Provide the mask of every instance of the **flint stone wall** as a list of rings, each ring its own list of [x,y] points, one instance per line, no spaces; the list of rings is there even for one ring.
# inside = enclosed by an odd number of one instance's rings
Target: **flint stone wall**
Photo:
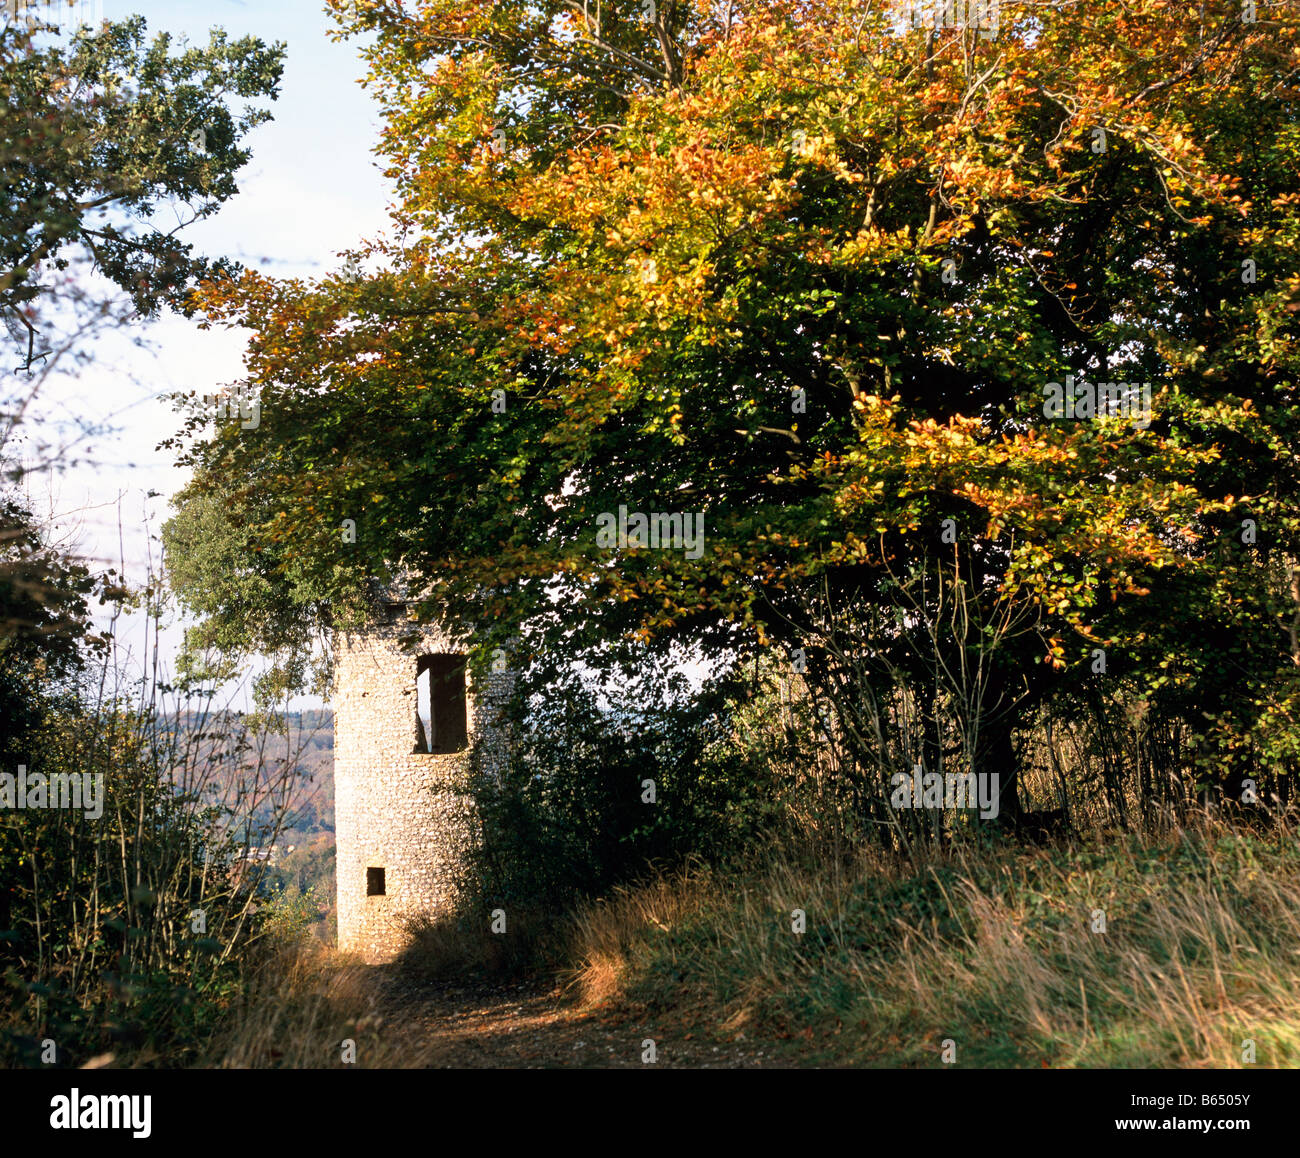
[[[445,913],[455,905],[461,868],[476,831],[469,780],[471,747],[479,744],[481,761],[490,773],[505,753],[501,732],[491,725],[497,703],[510,692],[510,673],[491,674],[483,685],[466,687],[466,717],[470,748],[455,754],[414,754],[415,739],[417,655],[460,652],[438,628],[422,628],[414,649],[398,641],[414,627],[396,606],[365,632],[338,636],[334,715],[335,798],[338,947],[374,964],[392,960],[404,943],[404,920]],[[385,869],[385,895],[367,896],[367,868]]]

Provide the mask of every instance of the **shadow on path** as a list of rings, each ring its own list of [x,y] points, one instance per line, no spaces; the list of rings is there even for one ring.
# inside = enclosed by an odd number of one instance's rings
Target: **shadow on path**
[[[640,1017],[637,1008],[609,1005],[586,1010],[569,1000],[553,980],[535,978],[500,982],[449,983],[415,982],[386,965],[374,967],[381,993],[379,1009],[388,1025],[411,1037],[411,1057],[422,1057],[429,1068],[650,1068],[642,1059],[644,1039],[654,1039],[658,1068],[739,1068],[780,1066],[773,1043],[705,1040],[693,1029],[668,1027],[662,1019]]]

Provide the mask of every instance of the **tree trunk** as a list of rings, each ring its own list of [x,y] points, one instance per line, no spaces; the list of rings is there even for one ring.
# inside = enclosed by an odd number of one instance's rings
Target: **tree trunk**
[[[1018,771],[1013,740],[1014,715],[1006,713],[996,720],[985,722],[981,730],[973,756],[972,769],[980,779],[976,783],[984,783],[983,777],[997,775],[1000,792],[998,816],[989,822],[1011,828],[1018,825],[1021,815],[1018,787]]]

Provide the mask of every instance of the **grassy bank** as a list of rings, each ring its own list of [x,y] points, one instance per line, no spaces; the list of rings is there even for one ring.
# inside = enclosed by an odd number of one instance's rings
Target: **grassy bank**
[[[367,1069],[421,1067],[427,1060],[409,1035],[395,1035],[379,1011],[379,994],[369,968],[324,946],[313,938],[304,937],[264,952],[247,972],[240,999],[229,1007],[219,1031],[206,1043],[202,1058],[196,1064],[202,1068],[336,1068],[344,1063]]]
[[[773,1040],[780,1055],[812,1064],[938,1067],[945,1038],[956,1043],[956,1065],[991,1067],[1170,1067],[1243,1065],[1243,1042],[1254,1041],[1258,1065],[1284,1067],[1300,1064],[1300,857],[1294,829],[1253,836],[1208,823],[1155,837],[1119,836],[1088,844],[1038,849],[969,845],[916,864],[865,854],[846,860],[772,854],[736,874],[703,869],[680,873],[584,906],[573,916],[564,951],[568,975],[585,1003],[629,1008],[719,1039]],[[806,932],[792,932],[795,909],[806,913]]]
[[[360,1068],[474,1064],[549,1064],[509,1043],[514,998],[499,998],[498,1038],[457,1053],[388,1007],[384,988],[397,979],[407,996],[456,990],[483,1013],[515,982],[558,975],[582,1020],[580,1038],[625,1045],[655,1035],[669,1064],[716,1063],[719,1053],[783,1066],[941,1067],[944,1042],[955,1042],[957,1067],[1289,1067],[1300,1064],[1300,852],[1294,827],[1253,834],[1208,821],[1162,834],[1091,835],[1087,843],[1030,848],[974,841],[913,861],[868,851],[841,858],[775,849],[733,868],[694,866],[582,904],[560,921],[520,912],[503,938],[470,918],[415,926],[410,950],[396,966],[378,972],[305,939],[265,958],[204,1053],[203,1066],[337,1066],[341,1040],[353,1039]],[[806,916],[804,932],[794,932],[796,909]],[[1254,1063],[1242,1052],[1253,1041]]]

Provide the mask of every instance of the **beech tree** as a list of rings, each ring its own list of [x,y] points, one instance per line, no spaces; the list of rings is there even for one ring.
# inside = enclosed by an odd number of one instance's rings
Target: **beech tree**
[[[233,42],[218,28],[206,47],[175,46],[165,33],[148,41],[143,17],[95,26],[68,23],[65,4],[8,3],[0,13],[0,314],[8,333],[0,394],[0,462],[20,478],[10,445],[32,418],[32,401],[53,361],[68,351],[84,362],[93,355],[88,343],[76,344],[83,326],[124,325],[167,307],[184,312],[189,288],[218,271],[231,276],[240,268],[227,258],[208,259],[183,240],[184,227],[212,214],[237,191],[236,175],[251,157],[242,139],[270,113],[256,105],[277,95],[284,49],[249,37]],[[68,676],[97,640],[83,620],[85,598],[94,591],[111,598],[118,581],[111,575],[96,580],[45,542],[44,530],[19,500],[0,493],[0,683],[19,671],[28,672],[27,689]],[[27,436],[28,470],[40,450],[55,464],[59,451],[43,433]],[[20,733],[16,698],[5,715],[11,741]]]
[[[1300,31],[1277,4],[999,3],[996,29],[849,0],[584,4],[575,0],[380,0],[339,7],[344,33],[367,31],[368,82],[385,114],[380,146],[398,190],[391,233],[351,256],[351,269],[310,282],[250,272],[212,280],[197,297],[208,323],[252,330],[244,389],[262,408],[255,432],[193,414],[176,443],[195,473],[167,533],[174,582],[201,620],[191,643],[227,651],[304,649],[318,631],[360,614],[371,575],[418,575],[425,615],[474,625],[480,649],[522,636],[529,654],[566,658],[599,642],[683,639],[715,656],[780,648],[826,696],[866,767],[863,703],[907,685],[926,714],[942,698],[960,743],[924,718],[906,759],[1002,775],[1004,815],[1018,816],[1016,732],[1051,695],[1086,697],[1097,666],[1195,723],[1207,759],[1293,762],[1298,688],[1296,380],[1300,302]],[[612,547],[598,535],[619,514],[704,516],[703,555],[629,535]]]
[[[94,26],[52,25],[67,16],[63,4],[26,1],[9,5],[0,32],[0,312],[12,340],[19,373],[29,375],[62,346],[60,336],[40,332],[47,323],[66,334],[83,316],[109,313],[112,304],[106,293],[87,284],[90,272],[100,274],[109,288],[126,294],[133,313],[149,317],[165,306],[184,312],[187,294],[200,280],[218,273],[233,275],[239,267],[227,258],[199,256],[182,236],[188,226],[215,213],[238,189],[236,176],[251,157],[243,138],[271,115],[259,102],[276,98],[284,50],[251,37],[235,40],[214,28],[207,46],[174,45],[168,33],[147,40],[143,16]],[[114,322],[130,316],[113,311]]]

